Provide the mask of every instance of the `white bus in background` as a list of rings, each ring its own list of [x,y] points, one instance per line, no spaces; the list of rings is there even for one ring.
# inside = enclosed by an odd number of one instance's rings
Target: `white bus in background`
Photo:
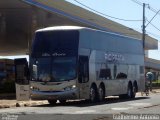
[[[38,30],[35,33],[35,37],[33,41],[30,59],[30,70],[31,78],[29,84],[31,89],[30,94],[31,99],[48,100],[50,104],[56,103],[57,99],[61,102],[66,102],[66,100],[75,99],[88,99],[92,102],[99,101],[103,101],[106,96],[117,95],[121,97],[130,98],[134,98],[137,91],[144,91],[145,82],[144,79],[144,54],[142,42],[143,41],[117,34],[83,27],[69,26],[61,26],[59,27],[50,27]]]

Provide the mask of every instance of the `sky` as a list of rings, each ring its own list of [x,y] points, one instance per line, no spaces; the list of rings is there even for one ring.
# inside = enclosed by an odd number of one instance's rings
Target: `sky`
[[[159,11],[160,9],[160,0],[65,0],[67,1],[84,8],[94,12],[92,9],[93,9],[97,11],[106,15],[105,17],[113,21],[117,22],[133,29],[137,31],[142,32],[142,27],[143,9],[143,3],[147,4],[146,5],[145,12],[146,21],[145,25],[147,25],[146,30],[146,34],[158,40],[158,44],[159,48],[158,50],[150,50],[149,53],[149,57],[155,59],[160,60],[160,12],[157,11]],[[141,20],[139,21],[127,21],[110,18],[112,17],[114,17],[127,20]],[[151,24],[148,24],[148,20],[149,22],[153,17],[154,16],[155,16],[154,18],[151,22]],[[88,6],[91,10],[86,7],[84,6]],[[155,17],[156,11],[158,14]],[[95,12],[95,13],[100,14],[96,12]],[[110,16],[112,16],[111,17],[107,17]],[[155,27],[152,26],[154,25]],[[80,4],[81,3],[83,4]]]
[[[146,11],[145,14],[147,20],[145,24],[147,25],[146,29],[146,33],[150,36],[157,39],[159,48],[158,50],[153,50],[149,51],[149,57],[155,59],[160,60],[160,11],[157,15],[151,22],[151,24],[148,24],[148,21],[150,21],[156,13],[156,12],[160,10],[160,0],[65,0],[67,1],[84,8],[93,12],[95,11],[91,10],[80,4],[78,3],[81,3],[95,10],[104,14],[106,14],[106,16],[103,16],[113,21],[117,22],[133,29],[137,31],[142,32],[142,20],[143,7],[142,4],[145,3],[147,4],[145,10]],[[127,20],[141,20],[141,21],[127,21],[110,18],[112,17],[114,17]],[[17,57],[25,57],[29,58],[26,56],[9,56],[9,58],[13,59]],[[111,17],[107,17],[110,16],[112,16]],[[155,27],[152,26],[154,25]]]

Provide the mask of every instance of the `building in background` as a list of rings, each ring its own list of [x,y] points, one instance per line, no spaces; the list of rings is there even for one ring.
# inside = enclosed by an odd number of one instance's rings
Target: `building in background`
[[[14,60],[10,59],[0,59],[0,93],[5,92],[15,92],[15,69]]]
[[[146,57],[145,60],[145,68],[146,72],[145,70],[146,74],[148,72],[152,72],[154,75],[154,80],[160,80],[160,61],[158,60],[153,59],[149,58]]]
[[[35,30],[46,27],[53,26],[71,25],[72,26],[83,26],[106,31],[113,32],[123,35],[136,38],[140,40],[141,40],[142,36],[142,34],[132,29],[110,20],[104,17],[87,10],[63,0],[8,0],[1,0],[0,3],[0,56],[11,55],[28,55],[30,51],[33,35]],[[148,50],[154,50],[158,49],[158,41],[150,36],[146,35],[145,48],[144,47],[146,57],[145,61],[145,65],[146,71],[148,71],[155,72],[156,76],[159,76],[160,68],[159,61],[148,58]]]

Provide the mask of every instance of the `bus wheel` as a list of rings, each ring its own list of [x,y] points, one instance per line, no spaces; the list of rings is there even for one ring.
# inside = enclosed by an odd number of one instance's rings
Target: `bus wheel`
[[[132,89],[132,94],[131,98],[135,98],[137,89],[136,88],[135,84]]]
[[[132,98],[133,94],[132,88],[130,84],[128,87],[127,94],[127,98],[130,98],[128,99]]]
[[[93,102],[91,103],[96,102],[97,94],[96,93],[96,89],[93,85],[90,89],[90,101]]]
[[[58,101],[62,104],[65,104],[66,102],[66,100],[60,100]]]
[[[126,99],[127,97],[127,95],[125,94],[119,95],[119,98],[122,99]]]
[[[56,104],[57,100],[48,100],[49,104],[54,105]]]
[[[105,95],[104,89],[101,85],[98,90],[98,96],[99,94],[98,99],[101,103],[101,101],[104,101]]]

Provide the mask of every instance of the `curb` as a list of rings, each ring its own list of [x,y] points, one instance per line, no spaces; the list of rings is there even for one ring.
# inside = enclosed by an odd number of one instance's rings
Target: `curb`
[[[26,102],[18,102],[14,105],[17,107],[27,107],[32,106],[41,105],[48,104],[48,101],[26,101],[28,102],[24,101]]]
[[[0,105],[0,109],[5,108],[18,107],[27,107],[39,105],[43,105],[48,104],[48,101],[21,101],[19,102],[12,103],[10,104],[6,104]]]

